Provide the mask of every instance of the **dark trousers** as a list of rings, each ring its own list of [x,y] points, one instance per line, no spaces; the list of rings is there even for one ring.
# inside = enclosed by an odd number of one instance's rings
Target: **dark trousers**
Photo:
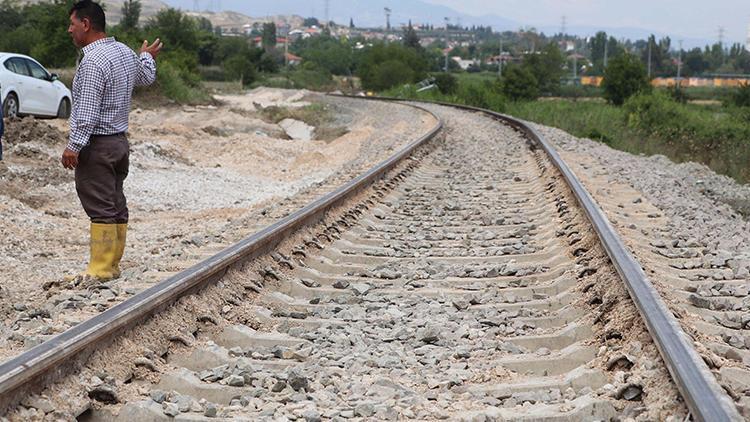
[[[75,170],[75,180],[77,194],[85,211],[93,223],[108,224],[123,224],[128,222],[128,211],[126,199],[123,190],[123,183],[128,174],[129,166],[129,145],[125,134],[106,136],[92,136],[89,145],[80,151],[78,159],[78,165]]]

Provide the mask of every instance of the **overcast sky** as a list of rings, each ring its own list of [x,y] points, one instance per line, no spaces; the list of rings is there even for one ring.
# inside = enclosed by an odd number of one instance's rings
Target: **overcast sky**
[[[579,26],[635,27],[661,31],[679,36],[709,39],[718,39],[718,27],[723,26],[726,30],[725,40],[745,43],[750,19],[750,0],[717,0],[713,1],[699,0],[597,0],[424,0],[430,3],[446,5],[462,12],[473,15],[495,14],[506,17],[531,26],[560,25],[563,16],[567,16],[568,26]]]

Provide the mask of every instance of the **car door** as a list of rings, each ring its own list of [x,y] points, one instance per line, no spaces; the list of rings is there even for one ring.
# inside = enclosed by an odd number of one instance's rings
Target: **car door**
[[[19,57],[12,57],[5,62],[6,68],[12,72],[14,77],[14,83],[19,102],[19,113],[25,114],[28,113],[38,113],[38,106],[34,104],[34,99],[30,94],[32,91],[32,82],[34,82],[30,72],[23,59]]]
[[[57,98],[57,92],[56,88],[52,83],[49,73],[39,64],[29,59],[23,59],[30,70],[31,76],[34,80],[32,82],[34,87],[32,95],[35,98],[38,109],[37,113],[48,115],[56,115],[58,107]]]

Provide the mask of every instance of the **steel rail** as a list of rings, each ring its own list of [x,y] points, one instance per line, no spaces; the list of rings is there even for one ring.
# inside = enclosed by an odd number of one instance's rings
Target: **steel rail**
[[[300,229],[320,221],[330,209],[341,204],[382,177],[421,146],[435,137],[443,127],[443,122],[437,115],[421,107],[411,106],[427,113],[434,117],[437,123],[423,136],[409,143],[399,151],[366,172],[299,210],[207,259],[149,288],[12,359],[0,364],[0,415],[19,401],[23,395],[35,390],[66,373],[65,365],[89,355],[95,348],[175,302],[182,297],[205,287],[222,277],[227,271],[263,254]]]
[[[704,361],[692,345],[692,340],[681,327],[643,270],[640,264],[628,250],[602,210],[571,169],[560,156],[554,146],[532,127],[519,119],[489,110],[470,106],[431,101],[418,101],[387,97],[371,97],[388,101],[428,103],[484,113],[502,121],[522,132],[544,150],[555,166],[560,172],[588,217],[607,253],[625,284],[658,349],[694,420],[710,422],[743,420],[732,400],[724,391]]]

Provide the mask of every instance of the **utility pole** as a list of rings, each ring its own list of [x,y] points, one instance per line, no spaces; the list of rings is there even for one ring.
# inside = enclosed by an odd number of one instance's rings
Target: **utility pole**
[[[503,42],[501,37],[499,40],[500,47],[499,50],[498,71],[498,76],[502,78],[503,64]]]
[[[445,72],[447,73],[449,69],[449,56],[448,58],[449,52],[449,40],[448,29],[450,18],[448,17],[444,17],[445,23],[445,41],[446,45],[445,54]]]
[[[722,58],[722,66],[724,63],[725,57],[723,43],[725,32],[725,28],[721,25],[718,29],[718,40],[721,52]]]
[[[681,81],[682,59],[682,52],[683,40],[679,40],[679,49],[677,73],[677,90],[679,91],[681,87]]]
[[[195,12],[199,12],[200,6],[200,4],[199,0],[194,0],[193,3],[193,11]]]
[[[290,27],[286,25],[285,43],[284,48],[285,70],[287,87],[290,83],[289,74],[289,51],[288,53],[289,39]]]
[[[608,38],[605,38],[604,55],[603,65],[604,69],[606,69],[608,60]]]

